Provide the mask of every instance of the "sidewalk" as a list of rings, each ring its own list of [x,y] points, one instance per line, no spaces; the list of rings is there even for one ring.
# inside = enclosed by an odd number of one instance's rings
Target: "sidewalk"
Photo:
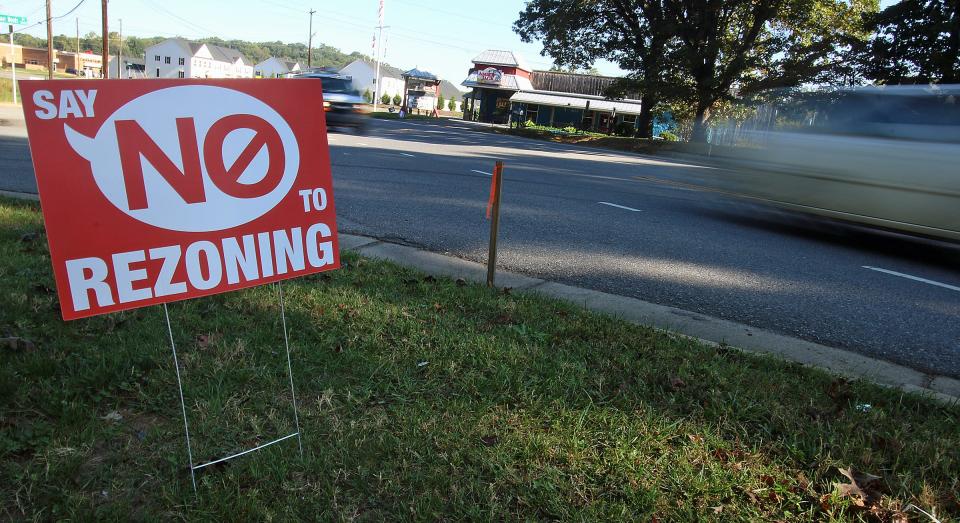
[[[0,103],[0,127],[12,127],[25,128],[25,123],[21,106],[10,103]]]
[[[572,302],[590,310],[615,316],[636,324],[648,325],[683,336],[695,338],[711,346],[729,346],[751,352],[768,354],[789,361],[821,369],[850,379],[863,379],[882,385],[932,396],[946,402],[960,402],[960,380],[944,376],[927,374],[910,368],[845,350],[833,348],[726,320],[617,295],[566,285],[499,270],[496,277],[497,286],[519,292],[535,293]],[[355,251],[365,256],[387,260],[434,275],[482,283],[486,281],[486,267],[478,263],[398,244],[384,242],[372,237],[340,234],[341,248]]]

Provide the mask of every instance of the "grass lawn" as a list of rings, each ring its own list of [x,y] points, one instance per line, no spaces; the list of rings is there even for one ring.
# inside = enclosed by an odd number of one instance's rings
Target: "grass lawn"
[[[13,103],[12,80],[9,78],[0,78],[0,103]],[[20,93],[18,91],[17,100],[18,104],[21,103],[20,97]]]
[[[893,520],[905,512],[919,522],[927,519],[909,506],[915,505],[945,521],[960,516],[960,408],[860,382],[845,382],[811,369],[729,349],[717,349],[581,310],[574,305],[430,277],[347,253],[343,270],[284,283],[305,456],[301,461],[295,439],[200,472],[197,498],[190,485],[175,376],[160,306],[65,323],[59,317],[40,212],[36,203],[0,199],[0,335],[7,338],[0,346],[0,519],[213,520],[399,520],[754,521]],[[293,425],[275,286],[171,304],[196,459],[203,462],[291,433]],[[859,490],[838,471],[854,466]]]
[[[379,111],[370,113],[372,117],[380,119],[399,119],[399,112],[394,112]],[[437,119],[427,114],[417,114],[407,114],[404,119],[415,120],[426,120]]]

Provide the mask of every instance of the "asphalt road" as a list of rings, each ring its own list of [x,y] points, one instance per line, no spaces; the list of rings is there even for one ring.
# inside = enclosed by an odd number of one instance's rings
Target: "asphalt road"
[[[775,212],[722,195],[708,189],[724,171],[680,162],[482,133],[461,122],[436,123],[375,121],[369,135],[330,134],[339,230],[411,244],[477,261],[485,261],[489,223],[484,216],[494,159],[505,161],[499,257],[502,268],[543,278],[628,296],[722,318],[877,357],[926,371],[960,378],[960,247]],[[0,190],[35,191],[25,140],[0,128]]]

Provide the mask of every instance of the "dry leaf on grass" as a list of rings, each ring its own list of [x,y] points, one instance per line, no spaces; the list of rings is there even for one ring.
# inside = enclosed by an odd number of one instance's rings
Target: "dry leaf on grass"
[[[859,507],[870,507],[876,505],[879,501],[881,497],[880,487],[881,489],[880,477],[856,470],[853,466],[846,469],[838,468],[838,471],[846,477],[851,482],[847,483],[835,483],[834,485],[837,492],[840,497],[849,498],[853,504]]]

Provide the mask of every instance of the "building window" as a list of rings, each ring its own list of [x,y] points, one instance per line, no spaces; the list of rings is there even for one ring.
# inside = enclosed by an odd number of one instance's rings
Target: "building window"
[[[155,61],[158,62],[160,61],[160,55],[155,55]]]
[[[624,114],[622,117],[622,122],[630,125],[636,127],[637,115]]]
[[[160,70],[158,67],[156,70],[156,77],[159,78],[160,76]]]
[[[178,73],[178,77],[181,78],[185,78],[185,76],[184,71],[179,71]]]
[[[170,64],[171,62],[171,57],[167,56],[165,57],[164,58],[164,63],[166,64]]]
[[[185,58],[182,58],[182,57],[178,59],[178,65],[185,65]]]

